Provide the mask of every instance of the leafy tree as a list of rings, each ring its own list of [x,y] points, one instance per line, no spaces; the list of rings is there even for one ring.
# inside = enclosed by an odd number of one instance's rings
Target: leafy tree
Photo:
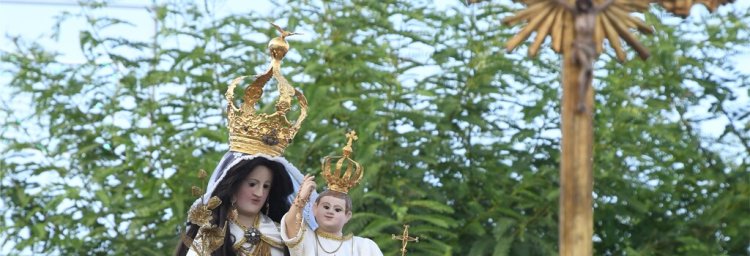
[[[193,199],[188,187],[200,184],[196,170],[212,170],[227,148],[223,93],[233,77],[260,73],[267,65],[266,43],[277,34],[268,20],[311,36],[289,37],[292,48],[283,65],[286,76],[309,100],[309,116],[285,156],[304,172],[319,174],[321,157],[339,153],[346,130],[357,130],[360,139],[354,143],[355,158],[365,166],[365,182],[352,192],[355,213],[346,230],[375,240],[387,256],[397,254],[401,243],[391,239],[406,223],[421,242],[409,245],[411,255],[548,255],[557,253],[559,133],[559,56],[544,50],[536,60],[502,52],[514,29],[498,25],[513,7],[492,1],[466,7],[458,3],[444,8],[426,2],[388,0],[384,1],[290,1],[268,13],[253,12],[222,17],[193,2],[161,4],[149,9],[156,27],[149,41],[137,41],[112,33],[129,22],[108,17],[101,4],[90,4],[67,19],[85,18],[89,25],[79,33],[85,64],[64,64],[58,54],[16,37],[14,51],[0,53],[4,75],[12,78],[5,88],[13,97],[2,104],[0,139],[0,191],[3,201],[1,237],[14,253],[165,255],[173,250]],[[607,51],[597,64],[597,98],[595,160],[595,249],[597,255],[748,255],[750,195],[750,111],[747,107],[749,78],[726,59],[748,48],[748,12],[742,10],[690,19],[677,27],[655,18],[665,14],[655,9],[656,15],[646,15],[658,34],[640,39],[652,50],[651,60],[620,63]],[[704,124],[724,119],[726,127],[715,136],[709,136]],[[271,111],[270,97],[265,97],[261,109]],[[17,105],[27,99],[29,107]]]
[[[645,38],[653,55],[647,62],[633,61],[624,64],[616,63],[612,55],[605,57],[604,68],[609,74],[602,79],[596,124],[595,165],[595,192],[598,196],[595,207],[595,232],[601,241],[595,244],[597,252],[609,254],[648,255],[741,255],[750,253],[747,235],[741,234],[735,228],[747,228],[749,224],[740,217],[749,210],[747,183],[750,179],[748,151],[748,130],[737,126],[747,122],[746,96],[750,77],[737,69],[726,57],[742,54],[733,44],[747,45],[748,40],[746,20],[748,15],[747,11],[739,11],[718,17],[701,17],[688,20],[676,28],[660,23],[656,15],[647,15],[647,21],[655,26],[656,35]],[[729,120],[722,135],[715,137],[705,136],[704,123],[718,119]],[[703,106],[708,102],[712,105],[708,108]]]

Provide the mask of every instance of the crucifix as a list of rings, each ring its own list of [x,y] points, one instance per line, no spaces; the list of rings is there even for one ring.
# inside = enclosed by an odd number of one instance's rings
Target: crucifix
[[[523,21],[527,22],[526,26],[507,42],[506,50],[510,52],[529,37],[532,32],[536,30],[536,37],[527,50],[530,58],[536,55],[541,44],[549,34],[551,38],[551,46],[554,51],[563,54],[561,121],[562,138],[561,145],[560,179],[559,254],[565,256],[592,255],[593,221],[593,176],[592,172],[593,158],[593,137],[594,91],[591,87],[593,78],[593,64],[603,49],[603,42],[606,38],[620,61],[625,61],[626,57],[621,45],[621,39],[633,48],[643,60],[649,57],[649,52],[629,30],[636,29],[644,33],[652,33],[652,29],[639,18],[630,15],[648,10],[650,3],[654,2],[663,6],[666,10],[685,18],[694,4],[699,3],[704,5],[712,12],[722,5],[735,0],[517,0],[526,4],[528,8],[519,11],[503,21],[507,26]]]
[[[392,239],[395,240],[401,240],[402,242],[402,247],[400,251],[402,252],[402,256],[406,256],[406,249],[408,242],[419,242],[419,237],[410,237],[408,233],[408,231],[409,225],[404,225],[404,230],[401,236],[397,236],[394,234],[392,234]]]

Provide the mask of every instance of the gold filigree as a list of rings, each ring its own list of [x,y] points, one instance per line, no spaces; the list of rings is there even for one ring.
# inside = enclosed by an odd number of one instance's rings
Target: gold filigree
[[[265,73],[255,76],[255,80],[245,88],[245,93],[243,97],[243,105],[239,108],[234,105],[234,88],[248,76],[238,77],[231,82],[225,96],[228,101],[227,109],[230,150],[250,154],[256,154],[260,153],[272,156],[280,156],[296,134],[307,115],[307,101],[303,94],[298,90],[292,87],[280,72],[281,61],[290,48],[285,39],[287,36],[299,34],[285,31],[276,25],[272,24],[282,35],[269,41],[268,49],[271,56],[271,65]],[[276,111],[270,114],[262,113],[256,113],[255,106],[262,95],[263,86],[272,78],[276,79],[279,93],[279,98],[276,104]],[[301,111],[300,115],[294,123],[290,122],[285,115],[290,111],[293,96],[297,99]]]
[[[188,213],[188,220],[192,223],[198,225],[199,229],[194,239],[191,239],[184,235],[182,236],[183,243],[199,255],[209,255],[214,251],[223,245],[225,235],[227,226],[225,222],[224,228],[220,228],[216,225],[211,223],[213,217],[212,210],[220,205],[221,201],[218,197],[214,196],[206,203],[202,203],[190,209]]]
[[[196,186],[192,186],[191,188],[191,192],[193,196],[198,197],[202,195],[203,193],[202,189]]]
[[[223,245],[226,232],[227,224],[222,229],[215,225],[205,226],[200,227],[197,238],[200,237],[201,245],[204,252],[212,252],[218,249]]]
[[[212,211],[205,205],[201,204],[196,207],[191,208],[188,213],[188,218],[189,222],[193,223],[200,226],[208,225],[212,219]]]
[[[337,241],[345,241],[350,239],[354,236],[353,235],[352,233],[346,234],[348,235],[341,236],[331,233],[326,232],[319,229],[316,229],[315,232],[318,236],[329,239]]]
[[[213,210],[214,209],[222,203],[222,201],[216,196],[214,196],[210,198],[208,202],[207,207],[209,210]]]
[[[349,157],[352,152],[352,142],[358,139],[356,132],[352,131],[346,134],[348,141],[346,145],[343,149],[343,156],[332,156],[325,157],[322,166],[322,174],[326,181],[330,190],[346,193],[353,187],[356,186],[363,177],[364,170],[360,164]],[[331,165],[332,161],[336,161],[335,168],[332,172]],[[346,169],[342,177],[342,168],[345,164]]]

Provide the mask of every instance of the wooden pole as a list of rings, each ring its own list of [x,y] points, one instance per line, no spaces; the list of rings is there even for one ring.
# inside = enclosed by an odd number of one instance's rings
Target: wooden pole
[[[584,97],[586,109],[584,112],[577,112],[579,75],[580,67],[574,63],[572,53],[572,46],[574,35],[573,23],[568,23],[564,26],[570,26],[563,29],[563,47],[567,47],[563,51],[563,83],[561,117],[562,140],[561,145],[560,179],[561,183],[559,225],[559,256],[588,256],[593,255],[592,243],[593,231],[593,209],[592,200],[593,178],[592,171],[593,159],[592,154],[593,132],[593,88],[589,87],[588,93]],[[592,86],[590,80],[588,86]]]
[[[559,252],[563,256],[593,256],[593,150],[593,99],[594,91],[589,80],[587,93],[579,100],[579,75],[581,67],[573,61],[573,42],[575,35],[575,20],[573,6],[561,12],[561,8],[572,0],[518,0],[527,4],[527,9],[521,10],[503,20],[504,24],[511,25],[524,20],[528,25],[506,43],[506,50],[510,52],[529,37],[534,30],[538,34],[530,48],[529,55],[534,56],[548,34],[552,39],[552,49],[563,54],[561,125],[562,133],[560,175]],[[735,0],[644,0],[610,1],[593,1],[594,7],[598,4],[606,4],[603,9],[596,11],[596,30],[592,34],[595,49],[600,50],[605,36],[616,53],[619,60],[624,62],[626,56],[619,43],[622,38],[637,51],[643,60],[649,57],[648,50],[628,31],[634,28],[646,33],[651,33],[651,28],[641,20],[631,17],[630,12],[643,12],[648,10],[650,2],[657,2],[669,11],[685,16],[689,14],[690,6],[699,3],[706,5],[712,13],[718,6],[729,3]],[[585,111],[580,113],[576,111],[580,100],[584,101]]]

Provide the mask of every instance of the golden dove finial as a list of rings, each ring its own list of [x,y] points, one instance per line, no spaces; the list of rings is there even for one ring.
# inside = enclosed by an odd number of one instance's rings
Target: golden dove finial
[[[281,60],[289,50],[289,45],[285,38],[292,35],[299,35],[302,33],[298,33],[286,31],[279,26],[274,23],[270,24],[275,27],[280,33],[281,35],[271,40],[268,45],[269,52],[274,59]]]

